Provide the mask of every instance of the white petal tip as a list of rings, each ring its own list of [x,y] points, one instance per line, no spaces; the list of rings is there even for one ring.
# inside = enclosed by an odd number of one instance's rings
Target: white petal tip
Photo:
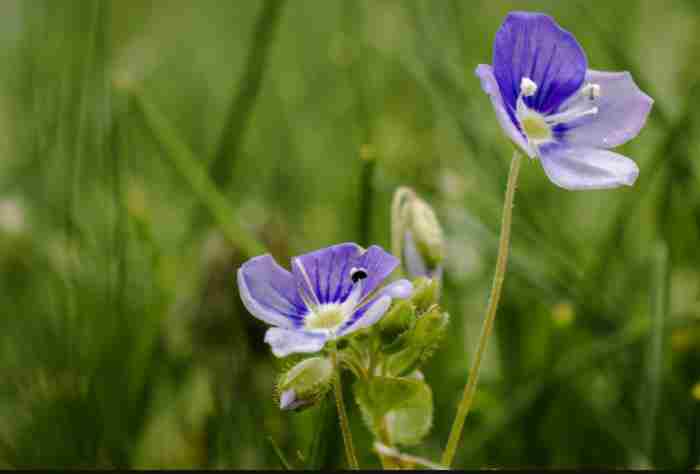
[[[413,285],[410,281],[405,279],[401,279],[394,282],[387,286],[384,291],[384,294],[397,299],[405,299],[410,297],[413,293],[414,289]]]

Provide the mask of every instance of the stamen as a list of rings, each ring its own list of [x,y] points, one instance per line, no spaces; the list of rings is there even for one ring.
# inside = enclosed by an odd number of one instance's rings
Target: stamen
[[[588,97],[592,101],[598,99],[601,95],[601,88],[599,84],[590,83],[582,87],[581,94]]]
[[[586,109],[582,107],[576,107],[561,113],[548,116],[545,119],[546,123],[550,125],[555,125],[557,124],[570,122],[585,116],[597,114],[599,110],[598,107],[593,107]]]
[[[520,94],[525,97],[529,97],[534,95],[538,88],[537,84],[529,78],[523,77],[520,84]]]

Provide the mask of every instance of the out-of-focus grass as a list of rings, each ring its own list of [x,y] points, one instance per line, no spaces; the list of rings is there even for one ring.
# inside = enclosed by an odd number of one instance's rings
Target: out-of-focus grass
[[[6,467],[280,467],[275,444],[293,466],[330,467],[344,463],[331,402],[298,414],[280,413],[271,398],[279,363],[261,340],[265,327],[245,312],[237,296],[233,272],[259,242],[279,259],[341,241],[365,240],[389,247],[389,198],[398,185],[411,185],[437,208],[449,239],[444,301],[453,318],[451,335],[425,372],[436,401],[434,432],[414,453],[437,460],[446,439],[482,317],[493,264],[509,148],[473,72],[477,63],[490,62],[492,38],[505,13],[514,8],[548,12],[579,38],[594,69],[629,70],[656,102],[647,128],[621,151],[638,160],[642,174],[632,189],[571,194],[552,186],[536,162],[525,163],[516,200],[512,264],[472,416],[468,420],[456,466],[628,466],[686,467],[700,464],[700,410],[691,390],[700,380],[700,174],[699,45],[700,10],[693,0],[664,2],[448,1],[421,0],[262,2],[93,0],[7,2],[0,9],[0,281],[0,373],[0,463]],[[369,434],[351,405],[352,426],[364,466],[377,466]],[[181,166],[183,149],[191,166]]]

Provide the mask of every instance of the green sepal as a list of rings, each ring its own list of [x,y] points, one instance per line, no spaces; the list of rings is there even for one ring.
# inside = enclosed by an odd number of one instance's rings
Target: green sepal
[[[440,291],[438,279],[432,279],[425,277],[420,277],[413,280],[414,291],[410,299],[415,307],[418,315],[430,309],[439,302],[439,295]]]
[[[381,319],[378,325],[379,332],[382,344],[385,346],[391,345],[399,336],[411,328],[414,324],[416,317],[415,305],[409,300],[402,300],[393,305],[389,312]]]
[[[313,405],[323,398],[331,388],[334,375],[332,363],[326,357],[310,357],[302,360],[281,374],[276,387],[274,399],[276,403],[279,403],[281,394],[288,389],[293,389],[297,399],[305,403],[294,410],[300,411]]]
[[[449,315],[441,311],[438,306],[434,306],[431,310],[418,317],[414,328],[405,336],[407,340],[403,342],[404,348],[399,351],[388,356],[386,362],[388,373],[398,376],[409,374],[418,368],[430,358],[437,349],[446,331],[449,321]]]

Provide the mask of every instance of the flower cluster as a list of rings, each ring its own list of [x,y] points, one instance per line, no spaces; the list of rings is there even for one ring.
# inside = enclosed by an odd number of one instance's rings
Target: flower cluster
[[[398,452],[385,444],[415,444],[429,431],[432,421],[432,392],[419,369],[435,350],[445,333],[449,318],[439,304],[445,249],[443,231],[433,209],[410,188],[398,188],[392,207],[392,249],[396,257],[375,245],[365,249],[351,242],[335,245],[292,258],[290,271],[279,266],[269,254],[252,258],[239,268],[237,278],[241,300],[252,315],[271,326],[264,337],[277,358],[297,354],[315,354],[298,362],[281,375],[277,389],[280,409],[299,410],[314,405],[334,386],[349,464],[356,466],[343,406],[339,372],[344,367],[358,377],[352,391],[369,428],[381,442],[380,456]],[[608,151],[635,137],[643,126],[654,102],[636,86],[628,72],[602,72],[589,69],[584,51],[573,36],[544,14],[515,12],[508,15],[495,37],[492,65],[479,65],[475,71],[495,110],[498,121],[508,137],[525,154],[540,161],[550,181],[568,190],[604,189],[634,184],[640,170],[630,158]],[[443,457],[444,466],[451,465],[473,397],[481,360],[495,316],[507,261],[512,205],[520,159],[516,154],[509,177],[494,285],[469,379]],[[399,265],[412,280],[400,279],[385,283]]]

